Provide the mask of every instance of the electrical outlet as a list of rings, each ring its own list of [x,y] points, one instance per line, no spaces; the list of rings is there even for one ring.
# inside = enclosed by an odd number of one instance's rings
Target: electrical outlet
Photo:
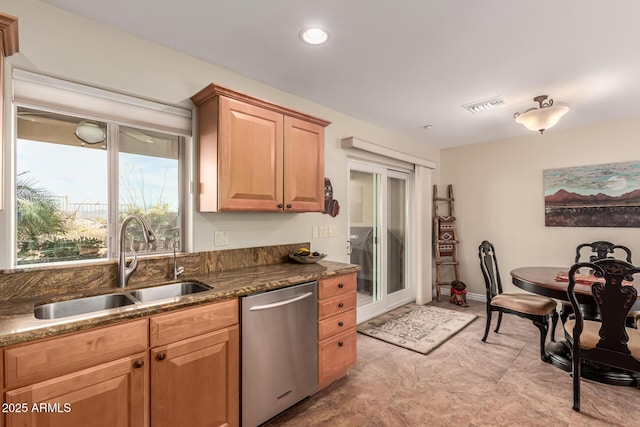
[[[318,238],[318,226],[312,226],[312,238]]]
[[[229,231],[216,231],[214,237],[214,244],[217,246],[222,246],[229,245]]]
[[[326,238],[328,235],[328,227],[326,226],[319,226],[319,237],[322,238]]]

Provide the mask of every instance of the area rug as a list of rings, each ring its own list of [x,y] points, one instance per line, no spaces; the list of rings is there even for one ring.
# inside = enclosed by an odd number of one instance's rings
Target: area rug
[[[477,316],[469,313],[424,305],[418,305],[410,303],[361,324],[357,328],[358,332],[422,354],[428,353],[457,333],[474,320]]]

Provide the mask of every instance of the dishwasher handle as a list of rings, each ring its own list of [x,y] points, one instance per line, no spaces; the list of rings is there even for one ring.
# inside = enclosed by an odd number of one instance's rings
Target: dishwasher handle
[[[314,295],[312,292],[308,292],[287,300],[279,301],[274,303],[254,306],[249,309],[251,311],[256,311],[269,309],[278,307],[296,302],[307,298]]]

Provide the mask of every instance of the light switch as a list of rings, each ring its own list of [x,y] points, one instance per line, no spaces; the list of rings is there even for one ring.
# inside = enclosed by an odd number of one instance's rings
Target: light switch
[[[328,235],[328,227],[326,226],[320,226],[319,229],[319,237],[321,238],[325,237],[325,239]]]
[[[329,226],[329,230],[328,234],[330,237],[334,237],[338,235],[338,226]]]
[[[312,238],[318,238],[318,226],[312,226]]]

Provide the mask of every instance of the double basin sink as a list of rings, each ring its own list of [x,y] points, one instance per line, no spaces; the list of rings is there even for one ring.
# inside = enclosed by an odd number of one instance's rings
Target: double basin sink
[[[132,290],[127,292],[101,295],[68,300],[37,305],[34,309],[34,315],[37,319],[46,320],[57,319],[71,316],[91,314],[96,312],[139,304],[158,302],[169,299],[186,296],[210,290],[214,287],[193,281],[180,282]]]

